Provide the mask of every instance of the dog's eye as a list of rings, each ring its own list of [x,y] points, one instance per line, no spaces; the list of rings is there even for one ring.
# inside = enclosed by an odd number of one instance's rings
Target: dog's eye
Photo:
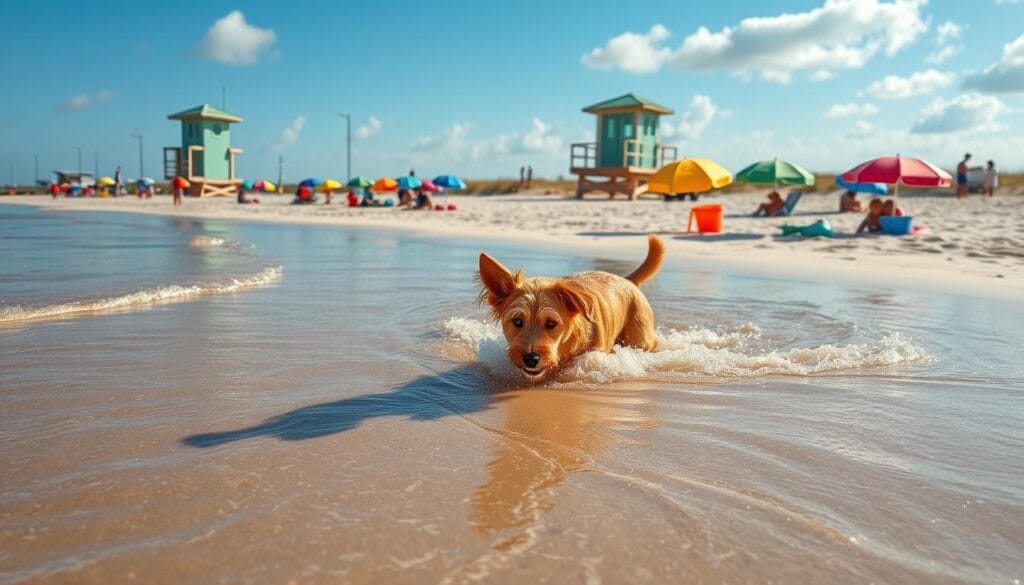
[[[559,324],[555,321],[551,319],[547,320],[545,324],[545,328],[549,330],[554,329]]]
[[[512,318],[512,323],[515,327],[520,328],[524,327],[524,322],[522,318]]]

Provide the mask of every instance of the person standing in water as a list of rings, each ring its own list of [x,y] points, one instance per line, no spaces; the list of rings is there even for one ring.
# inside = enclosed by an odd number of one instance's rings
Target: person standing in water
[[[971,153],[965,153],[964,157],[957,166],[956,171],[956,183],[957,181],[956,194],[956,198],[964,198],[967,196],[968,188],[968,162],[971,157]]]

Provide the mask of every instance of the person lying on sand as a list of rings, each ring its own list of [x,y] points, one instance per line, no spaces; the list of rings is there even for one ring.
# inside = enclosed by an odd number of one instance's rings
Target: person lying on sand
[[[767,203],[762,203],[753,214],[754,218],[760,215],[769,216],[774,216],[779,214],[784,209],[785,203],[777,191],[773,191],[767,195],[769,200]]]
[[[419,209],[434,210],[434,204],[431,194],[421,191],[417,191],[416,202],[415,209]]]
[[[853,190],[848,190],[840,197],[840,212],[862,212],[862,205],[856,198],[856,194]]]
[[[411,208],[414,206],[413,195],[411,190],[401,190],[398,192],[399,202],[395,209],[404,207]]]
[[[249,198],[245,189],[239,189],[237,199],[237,204],[260,204],[259,199],[255,197]]]
[[[880,218],[882,215],[884,207],[880,198],[873,198],[870,202],[868,207],[869,211],[865,218],[856,230],[857,234],[867,231],[871,233],[876,233],[881,232],[881,227]]]
[[[309,204],[315,202],[315,197],[311,188],[307,186],[303,186],[298,189],[295,199],[292,202],[292,204]]]

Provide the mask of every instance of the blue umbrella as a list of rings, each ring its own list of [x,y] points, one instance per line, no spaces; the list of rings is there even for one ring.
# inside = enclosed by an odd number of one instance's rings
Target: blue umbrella
[[[844,189],[860,193],[866,193],[876,195],[887,195],[887,185],[883,183],[848,183],[842,180],[842,175],[836,176],[835,183],[838,186]]]
[[[466,189],[466,183],[456,176],[452,175],[441,175],[433,180],[434,184],[445,189]]]
[[[418,189],[421,185],[421,181],[417,178],[413,176],[404,176],[397,179],[398,187],[401,190],[409,190]]]
[[[300,183],[299,186],[304,186],[314,188],[318,186],[323,183],[323,180],[316,178],[307,178]]]

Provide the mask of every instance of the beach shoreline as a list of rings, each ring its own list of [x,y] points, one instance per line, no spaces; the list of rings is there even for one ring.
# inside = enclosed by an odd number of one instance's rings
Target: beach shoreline
[[[669,262],[680,260],[695,269],[715,267],[775,276],[901,288],[934,290],[970,296],[1012,299],[1024,294],[1024,249],[1019,241],[1024,214],[1024,198],[1013,194],[985,201],[979,197],[955,202],[946,195],[924,193],[908,196],[905,203],[917,220],[932,226],[930,233],[904,237],[875,235],[851,236],[862,214],[839,214],[828,209],[836,202],[832,195],[805,194],[795,215],[787,218],[750,218],[741,212],[754,208],[764,195],[757,193],[705,197],[697,204],[720,203],[726,208],[723,234],[687,234],[685,222],[693,203],[665,203],[653,200],[626,202],[521,193],[515,195],[450,197],[460,208],[454,212],[399,211],[392,208],[348,208],[344,204],[292,206],[288,196],[264,195],[262,205],[238,205],[230,198],[187,199],[175,210],[168,196],[144,201],[133,198],[52,198],[48,196],[0,197],[0,203],[27,205],[62,211],[94,211],[151,214],[211,219],[342,226],[348,228],[410,230],[429,237],[449,238],[472,237],[497,238],[503,241],[552,246],[553,254],[560,250],[629,261],[643,258],[646,233],[660,234],[666,242]],[[836,228],[837,239],[806,239],[777,237],[779,224],[808,224],[819,218],[825,218]]]

